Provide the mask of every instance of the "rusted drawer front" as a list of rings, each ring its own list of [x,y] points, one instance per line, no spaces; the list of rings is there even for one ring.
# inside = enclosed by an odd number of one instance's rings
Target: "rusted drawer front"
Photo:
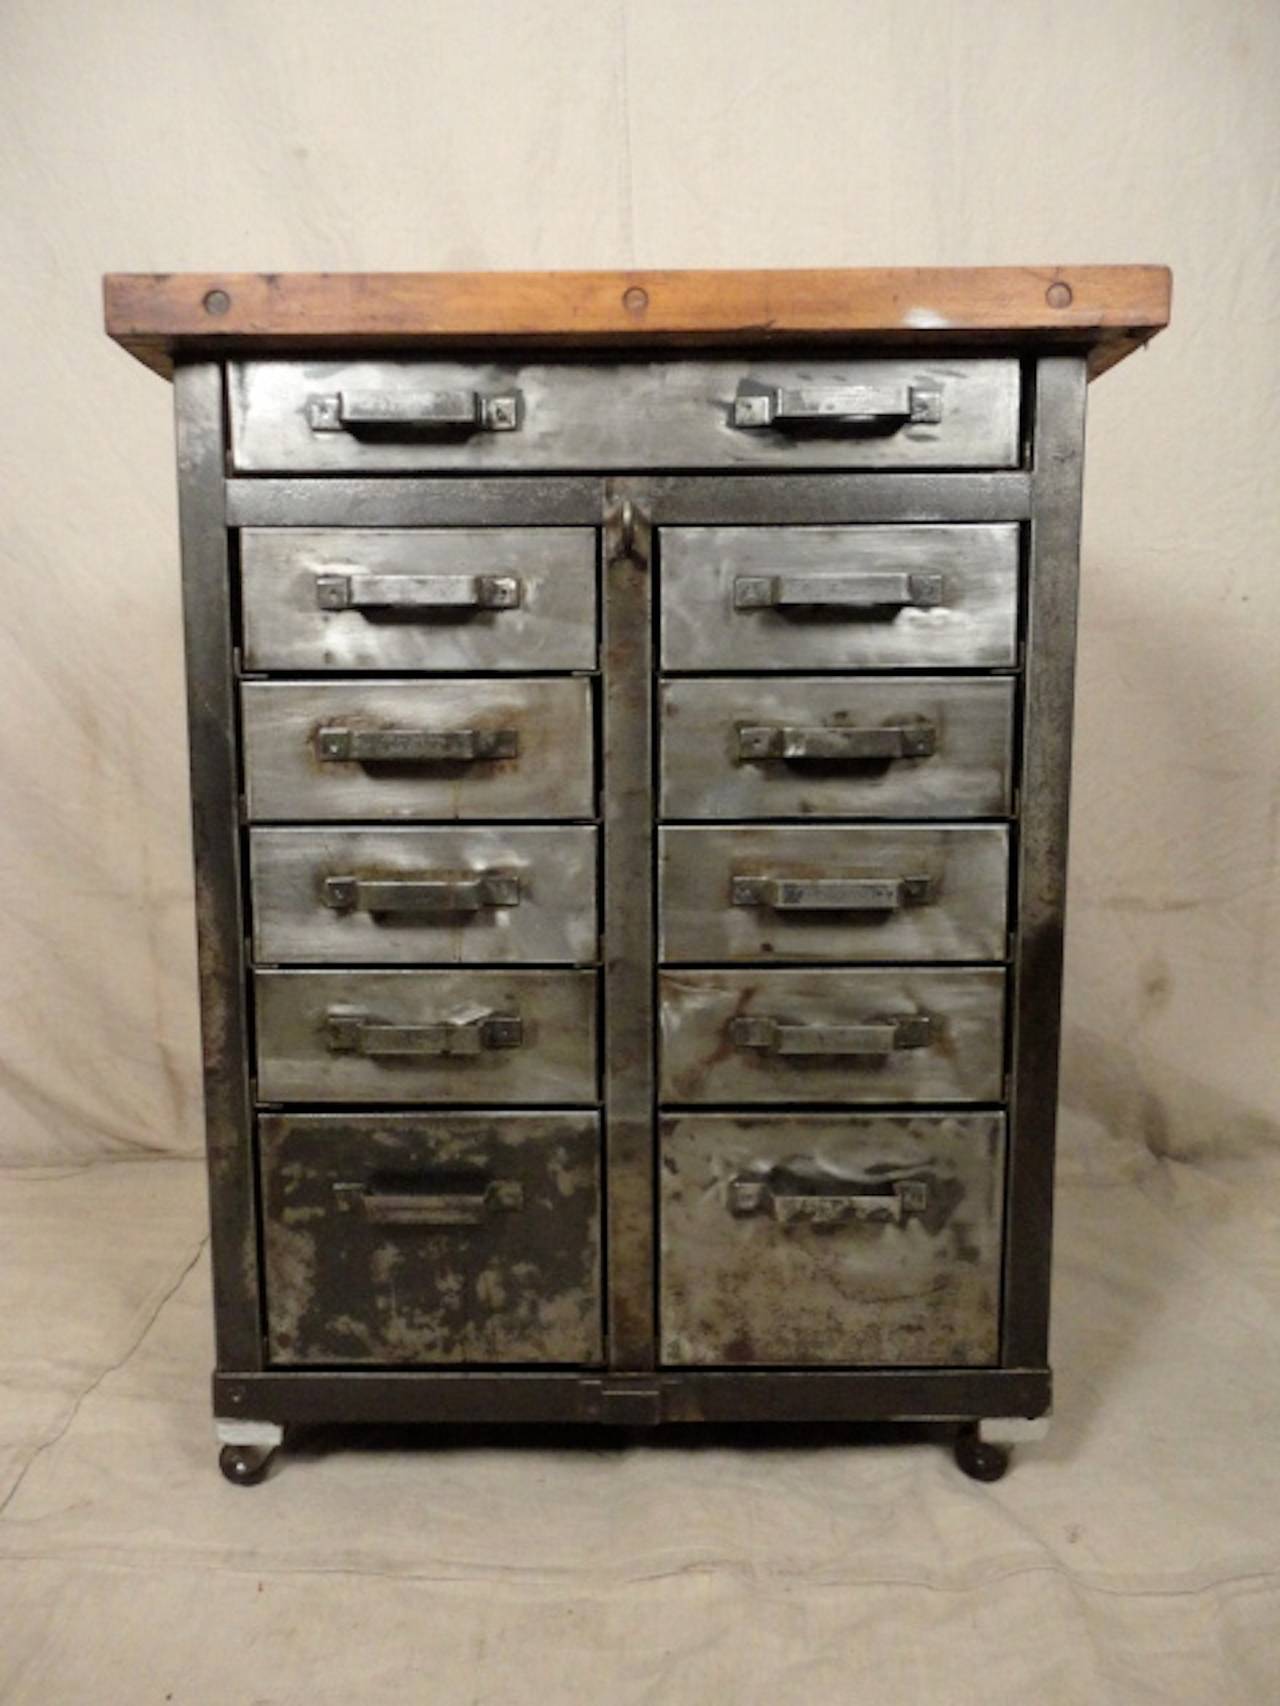
[[[996,825],[892,828],[728,825],[660,829],[660,958],[674,964],[743,961],[846,961],[993,960],[1004,958],[1007,926],[1008,830]]]
[[[757,676],[738,679],[668,681],[661,685],[661,812],[669,818],[874,817],[940,818],[1002,815],[1010,808],[1014,689],[1011,678],[916,678],[843,680]]]
[[[1016,524],[884,527],[703,527],[662,529],[662,661],[669,670],[733,670],[993,667],[1012,666],[1017,660],[1018,537]]]
[[[503,671],[592,669],[596,661],[596,538],[591,529],[246,529],[240,533],[246,667],[263,670]]]
[[[379,473],[434,469],[479,472],[542,469],[1012,467],[1019,458],[1019,374],[1016,360],[766,360],[745,356],[707,361],[498,363],[400,360],[341,362],[252,361],[230,368],[231,437],[236,468],[251,472]]]
[[[594,802],[590,683],[570,678],[365,682],[248,682],[242,690],[247,809],[254,820],[361,819],[544,819],[590,817]]]
[[[259,1121],[269,1357],[280,1365],[397,1365],[539,1363],[592,1364],[601,1360],[599,1122],[593,1113],[546,1114],[299,1114],[266,1116]]]
[[[868,1103],[996,1101],[1002,1094],[1005,974],[998,968],[951,970],[913,967],[892,969],[672,971],[660,973],[661,1099],[670,1104]]]
[[[662,1121],[661,1212],[661,1346],[665,1363],[739,1365],[983,1366],[997,1362],[1005,1128],[1002,1115],[673,1116]]]
[[[260,971],[255,975],[259,1095],[265,1102],[422,1102],[444,1104],[581,1104],[596,1101],[596,978],[588,971]]]
[[[254,829],[250,836],[254,958],[281,964],[379,964],[590,963],[597,954],[596,829],[586,826],[512,828]]]

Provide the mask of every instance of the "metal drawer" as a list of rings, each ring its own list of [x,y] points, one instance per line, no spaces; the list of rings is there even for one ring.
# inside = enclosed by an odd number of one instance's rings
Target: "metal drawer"
[[[1008,831],[1002,826],[867,828],[729,826],[664,828],[660,832],[660,957],[669,963],[688,964],[728,961],[830,961],[993,960],[1005,957],[1007,923]]]
[[[504,363],[397,360],[338,362],[250,361],[229,369],[233,461],[240,471],[364,473],[436,469],[468,472],[543,469],[1012,467],[1019,456],[1019,370],[1010,359],[932,360],[755,359],[747,356],[706,361]]]
[[[267,1102],[405,1102],[554,1105],[596,1101],[596,978],[588,971],[285,971],[255,973],[259,1096]]]
[[[598,1119],[591,1113],[548,1114],[299,1114],[266,1116],[259,1121],[268,1352],[280,1365],[598,1363],[602,1354]]]
[[[594,801],[590,683],[582,678],[366,682],[247,682],[242,689],[247,807],[251,819],[554,819],[592,816]]]
[[[254,829],[250,836],[254,958],[273,963],[349,964],[588,963],[597,955],[596,829],[584,826],[518,828]]]
[[[661,685],[661,812],[668,817],[968,817],[1006,814],[1010,808],[1014,682],[1007,678],[949,679],[922,677],[877,680],[758,676],[736,679],[667,681]]]
[[[952,970],[913,967],[877,969],[667,971],[659,974],[661,1047],[660,1097],[671,1104],[863,1103],[995,1101],[1002,1095],[1005,974],[1000,968]]]
[[[764,1365],[981,1366],[997,1362],[1005,1125],[1002,1115],[757,1116],[705,1115],[670,1117],[662,1121],[661,1214],[661,1355],[668,1364]]]
[[[316,530],[248,528],[240,533],[246,667],[267,670],[570,670],[596,666],[596,536],[591,529]]]
[[[662,662],[670,670],[993,667],[1012,665],[1017,661],[1018,529],[1012,525],[878,527],[707,527],[663,529],[660,537],[662,572]]]

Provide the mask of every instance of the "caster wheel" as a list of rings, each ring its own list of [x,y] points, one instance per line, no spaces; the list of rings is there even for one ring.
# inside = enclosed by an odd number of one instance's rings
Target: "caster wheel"
[[[987,1483],[996,1482],[1004,1476],[1009,1466],[1010,1452],[1007,1447],[981,1440],[976,1424],[961,1429],[956,1438],[954,1449],[955,1460],[959,1468],[972,1479]]]
[[[224,1445],[219,1454],[219,1467],[224,1477],[235,1486],[252,1486],[258,1484],[265,1478],[274,1452],[249,1446]]]

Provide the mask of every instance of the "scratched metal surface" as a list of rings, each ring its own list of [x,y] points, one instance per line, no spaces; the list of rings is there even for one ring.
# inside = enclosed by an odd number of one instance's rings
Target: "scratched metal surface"
[[[596,828],[587,825],[432,828],[257,828],[249,840],[255,959],[273,963],[393,964],[588,963],[597,955]],[[471,877],[498,872],[519,887],[516,905],[482,906],[473,911],[371,911],[360,908],[339,909],[326,902],[326,881],[333,878],[402,882]]]
[[[665,971],[658,974],[661,1053],[660,1096],[668,1104],[866,1103],[995,1101],[1002,1093],[1005,974],[1000,968],[945,969],[907,967],[880,969]],[[735,1020],[765,1017],[787,1027],[865,1026],[925,1016],[930,1023],[929,1041],[922,1047],[900,1047],[888,1054],[786,1053],[740,1043],[733,1035]]]
[[[313,819],[522,819],[590,817],[594,807],[591,684],[583,679],[489,679],[473,680],[316,682],[246,681],[242,691],[246,799],[251,818],[291,821]],[[360,730],[409,730],[443,733],[466,729],[488,734],[510,732],[518,738],[516,756],[462,761],[371,763],[320,760],[315,749],[318,730],[331,726]]]
[[[588,971],[467,971],[259,971],[255,976],[259,1093],[264,1100],[282,1102],[401,1102],[559,1105],[596,1101],[596,977]],[[522,1032],[518,1046],[486,1046],[473,1053],[367,1054],[333,1046],[332,1020],[356,1020],[369,1025],[403,1027],[480,1025],[492,1017],[519,1020]]]
[[[284,1364],[597,1363],[601,1355],[598,1117],[590,1113],[486,1114],[269,1115],[260,1122],[268,1340],[271,1360]],[[403,1197],[516,1189],[520,1205],[485,1214],[476,1225],[380,1224],[343,1204],[336,1184]]]
[[[1007,931],[1008,829],[997,825],[869,827],[767,826],[735,824],[660,828],[660,956],[669,963],[825,961],[995,960],[1004,957]],[[839,879],[926,880],[930,890],[920,902],[903,904],[892,910],[781,910],[733,903],[733,881],[744,878],[799,881]]]
[[[596,664],[596,542],[593,530],[557,528],[347,529],[248,528],[241,531],[241,568],[246,668],[269,670],[496,670],[591,669]],[[316,585],[321,577],[348,572],[386,577],[394,583],[421,576],[503,577],[516,583],[514,604],[508,609],[323,609]]]
[[[522,364],[418,360],[249,362],[230,365],[231,431],[235,466],[242,471],[344,473],[425,470],[486,472],[557,469],[762,467],[767,468],[1013,467],[1018,460],[1019,364],[1006,358],[934,360],[924,357],[842,361],[820,356],[779,360],[746,354],[721,360],[616,363],[584,360]],[[736,387],[745,379],[780,387],[921,386],[941,393],[941,420],[936,424],[911,424],[886,433],[797,436],[779,429],[747,430],[730,425]],[[523,394],[523,418],[518,431],[478,432],[467,438],[401,439],[313,431],[306,413],[309,398],[341,392],[421,393],[442,390],[508,393],[514,386]]]
[[[663,529],[660,536],[662,568],[662,661],[673,670],[732,670],[989,667],[1013,665],[1017,655],[1018,528],[1011,523],[980,526],[852,527],[708,527]],[[736,583],[741,577],[850,577],[883,572],[941,576],[941,598],[934,606],[867,610],[737,608]]]
[[[666,817],[959,817],[1001,815],[1009,810],[1015,684],[1011,679],[907,677],[888,679],[756,676],[739,679],[665,681],[660,688],[661,752],[661,810]],[[931,724],[937,736],[931,755],[878,761],[792,761],[769,757],[743,759],[739,753],[739,731],[745,727],[914,727]]]
[[[663,1360],[670,1364],[779,1365],[982,1366],[997,1360],[1004,1118],[985,1113],[970,1115],[680,1115],[663,1119],[661,1135],[661,1337]],[[923,1188],[924,1209],[893,1220],[851,1219],[838,1223],[781,1222],[768,1214],[732,1212],[734,1181],[826,1194],[881,1192],[904,1180]]]

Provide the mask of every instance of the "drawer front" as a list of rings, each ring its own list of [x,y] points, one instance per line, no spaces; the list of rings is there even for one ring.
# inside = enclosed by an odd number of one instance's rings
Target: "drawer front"
[[[250,362],[231,366],[231,433],[235,465],[246,472],[399,472],[423,469],[490,471],[546,469],[1013,467],[1019,455],[1019,372],[1015,360],[761,360],[744,357],[708,361],[503,363],[430,361]]]
[[[661,1099],[672,1104],[866,1103],[995,1101],[1002,1095],[1005,973],[999,968],[948,970],[912,967],[899,969],[670,971],[660,974]]]
[[[596,1101],[596,978],[587,971],[268,971],[255,974],[259,1093],[264,1102],[426,1102],[444,1104],[581,1104]]]
[[[255,829],[250,833],[254,957],[272,963],[350,964],[589,963],[597,953],[596,830],[586,826],[518,828]]]
[[[1003,826],[886,827],[732,826],[663,828],[660,832],[660,957],[671,964],[731,961],[882,961],[1003,959],[1007,926],[1008,832]]]
[[[590,685],[585,679],[506,679],[421,682],[248,682],[242,692],[247,803],[251,819],[509,819],[589,817],[594,805]]]
[[[999,1284],[1005,1133],[1002,1115],[757,1116],[713,1115],[672,1116],[662,1122],[661,1213],[661,1355],[667,1364],[931,1366],[984,1366],[998,1360]]]
[[[549,1114],[271,1115],[260,1120],[268,1347],[272,1362],[280,1365],[598,1363],[601,1358],[599,1123],[592,1113]]]
[[[1016,524],[885,527],[707,527],[662,530],[662,663],[670,670],[1000,667],[1017,660],[1018,537]]]
[[[321,530],[248,528],[240,534],[246,667],[266,670],[503,671],[592,669],[596,661],[596,540],[590,529]]]
[[[818,677],[754,677],[738,679],[669,681],[661,685],[661,811],[667,817],[959,817],[1001,815],[1010,807],[1014,682],[1008,678],[840,680]]]

